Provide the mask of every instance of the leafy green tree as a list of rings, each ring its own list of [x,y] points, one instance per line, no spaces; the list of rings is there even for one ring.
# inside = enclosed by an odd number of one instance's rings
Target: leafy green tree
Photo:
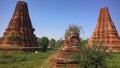
[[[48,51],[47,50],[47,46],[48,48],[49,41],[47,37],[43,37],[40,39],[39,40],[40,47],[42,47],[44,52]]]
[[[61,46],[63,42],[62,38],[60,38],[60,39],[56,41],[55,46],[56,48],[60,48],[60,46]]]
[[[39,45],[39,47],[41,47],[40,42],[41,38],[37,38],[37,41]]]
[[[84,39],[86,40],[81,39],[81,44],[85,46],[88,42],[89,39]]]
[[[50,47],[55,47],[56,40],[52,38],[49,42]]]

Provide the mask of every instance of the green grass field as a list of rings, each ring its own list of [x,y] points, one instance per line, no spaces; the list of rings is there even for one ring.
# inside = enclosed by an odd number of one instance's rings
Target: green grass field
[[[0,52],[0,68],[41,68],[42,65],[43,68],[47,68],[48,65],[49,67],[49,58],[52,54],[56,53],[57,50],[49,50],[46,52],[38,52],[37,54],[35,53],[30,53],[32,52],[27,53],[23,52],[13,52],[8,54],[4,52]]]
[[[49,61],[49,57],[53,54],[57,52],[57,50],[49,50],[46,52],[38,52],[37,54],[35,53],[30,53],[32,52],[27,53],[23,52],[14,52],[10,53],[0,52],[0,68],[41,68],[41,66],[44,68],[48,68],[50,62]],[[113,67],[118,68],[120,67],[120,53],[112,53],[112,54],[111,58],[106,58],[106,64],[108,68],[115,68]]]

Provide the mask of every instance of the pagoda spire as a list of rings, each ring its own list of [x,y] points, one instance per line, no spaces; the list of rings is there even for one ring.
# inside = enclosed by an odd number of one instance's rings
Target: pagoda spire
[[[23,1],[18,1],[16,6],[15,9],[15,10],[11,19],[9,23],[8,27],[5,32],[3,36],[0,40],[1,40],[0,45],[12,45],[19,46],[17,45],[21,46],[28,47],[33,47],[38,45],[36,36],[34,34],[34,28],[32,28],[32,25],[31,20],[29,14],[27,3]]]
[[[103,43],[102,44],[109,47],[113,47],[117,45],[118,46],[119,45],[120,47],[120,38],[114,24],[112,21],[112,20],[107,7],[103,7],[105,8],[101,8],[100,11],[98,18],[98,19],[95,30],[94,31],[91,38],[88,42],[88,44],[92,45],[93,43],[93,42],[97,44]]]

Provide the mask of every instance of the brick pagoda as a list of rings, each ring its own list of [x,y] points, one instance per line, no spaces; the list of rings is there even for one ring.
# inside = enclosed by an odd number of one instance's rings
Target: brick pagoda
[[[76,54],[76,53],[80,52],[79,47],[78,49],[78,45],[80,45],[79,32],[79,30],[78,30],[74,27],[71,28],[70,26],[69,28],[66,32],[65,35],[65,39],[61,47],[58,51],[58,53],[52,56],[51,55],[50,62],[50,68],[78,68],[77,64],[78,66],[78,62],[70,59],[69,57],[72,55]]]
[[[116,29],[114,23],[113,23],[111,18],[107,7],[103,8],[101,8],[100,11],[97,23],[96,27],[93,33],[91,38],[88,42],[88,44],[92,45],[93,43],[98,44],[104,45],[105,46],[112,50],[120,49],[120,38]]]
[[[2,38],[0,38],[0,46],[15,46],[30,47],[34,47],[38,46],[37,39],[33,32],[34,32],[34,28],[32,28],[32,25],[29,14],[28,9],[27,3],[22,1],[18,1],[18,2],[17,4],[13,15],[5,32]]]

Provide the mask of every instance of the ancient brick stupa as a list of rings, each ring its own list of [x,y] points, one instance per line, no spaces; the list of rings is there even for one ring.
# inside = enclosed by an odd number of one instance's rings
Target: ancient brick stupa
[[[37,39],[33,32],[34,32],[34,28],[32,28],[32,26],[28,10],[27,3],[26,3],[22,1],[18,1],[18,2],[17,4],[13,15],[5,32],[3,36],[0,40],[0,46],[17,46],[30,47],[34,47],[38,46]]]
[[[88,42],[91,46],[93,43],[98,44],[99,44],[109,47],[109,49],[114,49],[112,50],[117,49],[119,49],[120,47],[120,38],[115,27],[114,23],[113,23],[111,18],[107,7],[103,8],[101,8],[100,11],[97,23],[96,27],[93,33],[91,38]]]
[[[52,56],[51,55],[50,62],[50,68],[77,68],[78,67],[77,64],[78,66],[78,61],[71,60],[69,57],[72,55],[73,55],[79,52],[80,51],[78,47],[80,44],[79,34],[79,30],[75,27],[74,28],[74,24],[72,27],[71,25],[67,31],[66,31],[65,35],[65,39],[63,45],[62,43],[62,47],[58,50],[58,53]]]

